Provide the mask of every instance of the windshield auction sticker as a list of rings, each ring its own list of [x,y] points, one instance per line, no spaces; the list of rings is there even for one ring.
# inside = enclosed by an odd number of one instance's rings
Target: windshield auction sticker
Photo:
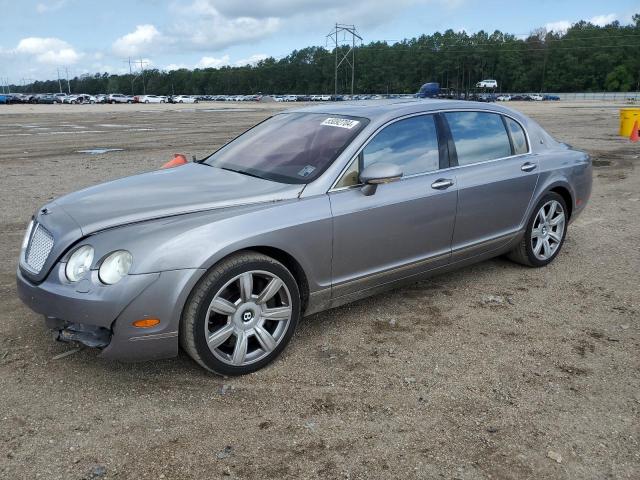
[[[333,118],[331,117],[324,120],[321,124],[325,126],[330,126],[342,128],[351,129],[358,125],[360,122],[355,120],[342,118]]]

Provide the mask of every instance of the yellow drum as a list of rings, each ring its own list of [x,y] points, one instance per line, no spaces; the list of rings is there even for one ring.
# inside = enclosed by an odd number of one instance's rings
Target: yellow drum
[[[640,108],[624,108],[620,110],[620,124],[619,135],[625,137],[629,137],[631,133],[635,121],[637,121],[640,128]]]

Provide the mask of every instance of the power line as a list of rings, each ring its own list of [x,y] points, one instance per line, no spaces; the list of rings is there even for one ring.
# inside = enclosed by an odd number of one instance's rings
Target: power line
[[[591,36],[587,37],[581,36],[574,36],[573,33],[564,35],[560,38],[541,39],[540,41],[545,43],[548,42],[563,42],[571,40],[588,40],[601,39],[603,36]],[[427,34],[416,37],[400,39],[384,39],[374,40],[370,43],[382,42],[389,43],[401,43],[419,39],[423,37],[435,38],[435,34],[431,35],[425,35]],[[537,36],[532,33],[527,35],[524,39],[517,38],[517,34],[501,33],[502,36],[508,39],[518,40],[523,41],[529,38],[537,38]],[[606,39],[619,38],[640,37],[640,34],[623,34],[619,35],[607,35]],[[468,36],[465,38],[456,40],[468,40],[473,41],[474,36]],[[493,42],[483,42],[478,44],[490,44]],[[445,38],[445,35],[440,34],[438,38]],[[490,38],[493,34],[488,35]]]
[[[639,45],[626,45],[622,44],[614,45],[582,46],[543,48],[528,48],[525,43],[521,48],[513,49],[508,49],[500,48],[497,44],[495,49],[474,49],[472,44],[469,48],[464,50],[452,50],[445,47],[436,47],[419,45],[408,47],[404,47],[390,46],[387,48],[372,47],[368,46],[362,47],[367,50],[384,51],[390,52],[393,51],[403,51],[428,50],[432,53],[484,53],[523,52],[555,50],[594,50],[610,48],[637,48]]]

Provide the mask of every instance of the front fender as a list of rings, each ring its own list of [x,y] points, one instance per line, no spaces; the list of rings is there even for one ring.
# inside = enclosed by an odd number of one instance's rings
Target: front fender
[[[188,214],[119,227],[97,233],[80,242],[91,244],[96,250],[96,259],[114,250],[125,249],[133,254],[132,274],[137,274],[185,269],[208,269],[221,259],[236,251],[259,246],[276,248],[282,250],[295,258],[305,271],[311,291],[329,287],[331,274],[332,223],[328,196],[322,195],[316,197]]]

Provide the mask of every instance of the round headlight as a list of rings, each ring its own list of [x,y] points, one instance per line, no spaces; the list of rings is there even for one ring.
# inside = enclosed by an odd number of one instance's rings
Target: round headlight
[[[128,251],[120,250],[121,251],[116,251],[108,255],[103,262],[99,270],[99,277],[102,282],[109,285],[117,283],[122,278],[128,274],[132,263],[132,256]]]
[[[75,282],[83,278],[90,269],[94,256],[94,250],[90,245],[85,245],[80,247],[72,254],[67,263],[65,271],[67,279],[72,282]]]

